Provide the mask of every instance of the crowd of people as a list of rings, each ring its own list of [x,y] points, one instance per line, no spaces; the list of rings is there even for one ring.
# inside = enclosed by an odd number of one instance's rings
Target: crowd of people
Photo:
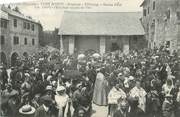
[[[10,70],[1,63],[0,70],[1,96],[1,116],[16,117],[74,117],[91,117],[93,110],[92,105],[105,106],[108,108],[108,116],[111,117],[179,117],[180,113],[180,58],[176,52],[170,54],[165,48],[151,50],[147,49],[129,52],[129,54],[124,54],[118,51],[109,53],[102,55],[95,53],[67,55],[56,52],[52,53],[41,51],[32,56],[24,57],[24,59],[17,59],[15,66],[11,66]]]

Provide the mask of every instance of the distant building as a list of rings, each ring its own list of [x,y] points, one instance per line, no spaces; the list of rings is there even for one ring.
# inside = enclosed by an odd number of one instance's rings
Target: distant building
[[[120,50],[125,53],[129,53],[129,50],[140,49],[146,47],[144,35],[145,33],[140,20],[141,14],[140,12],[65,12],[63,17],[59,31],[59,33],[61,41],[61,50],[62,50],[67,53],[72,54],[75,52],[85,52],[91,50],[98,52],[102,54],[106,52],[108,52],[116,50]]]
[[[145,29],[146,37],[148,40],[148,44],[149,48],[159,47],[163,46],[169,48],[171,53],[172,52],[175,50],[180,50],[180,9],[180,0],[144,0],[142,4],[141,5],[143,8],[143,13],[142,22]]]
[[[38,22],[37,22],[30,17],[25,16],[25,15],[20,12],[19,11],[17,7],[14,9],[8,8],[3,5],[1,7],[0,28],[1,32],[0,36],[1,36],[0,40],[1,40],[0,44],[1,46],[0,50],[1,58],[1,63],[9,64],[14,65],[16,64],[16,60],[20,57],[27,56],[36,52],[39,46],[39,40],[40,32],[42,31],[42,27],[40,23]]]

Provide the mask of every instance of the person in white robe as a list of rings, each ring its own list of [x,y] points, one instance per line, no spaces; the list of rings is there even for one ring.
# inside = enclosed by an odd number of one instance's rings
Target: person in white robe
[[[118,99],[122,98],[120,99],[125,100],[126,98],[126,93],[120,88],[121,86],[118,82],[110,91],[108,95],[108,99],[109,111],[109,115],[112,117],[113,117],[114,113],[117,109],[118,105]]]
[[[93,98],[93,103],[100,106],[107,106],[108,102],[107,95],[108,97],[108,84],[107,80],[106,80],[104,75],[105,71],[105,69],[101,68],[101,69],[97,74],[95,83],[94,87]]]
[[[145,112],[146,101],[146,97],[147,93],[146,92],[141,86],[141,85],[140,81],[136,81],[136,86],[130,90],[129,94],[130,96],[131,97],[136,98],[134,97],[138,98],[139,102],[138,108],[139,107],[140,108]]]

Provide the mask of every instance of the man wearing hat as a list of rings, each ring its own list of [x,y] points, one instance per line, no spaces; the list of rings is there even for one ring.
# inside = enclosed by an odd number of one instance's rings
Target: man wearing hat
[[[77,89],[73,94],[72,99],[72,103],[74,110],[74,116],[76,116],[78,112],[78,109],[80,105],[80,99],[82,96],[81,92],[82,88],[82,83],[78,83],[80,84],[77,84]]]
[[[7,89],[3,90],[2,95],[2,97],[0,101],[1,101],[2,111],[3,112],[6,114],[6,111],[8,115],[12,117],[15,116],[17,107],[16,102],[17,102],[16,100],[18,95],[18,91],[17,91],[13,89],[12,88],[12,84],[8,83],[7,85],[6,83],[6,88]]]
[[[128,110],[127,117],[145,117],[145,115],[144,111],[140,108],[138,107],[139,103],[139,98],[137,97],[128,97],[129,106],[130,106]]]
[[[6,88],[5,87],[5,84],[8,83],[8,75],[6,70],[4,66],[2,65],[0,65],[0,81],[2,85],[2,89]]]
[[[40,99],[42,99],[42,103],[44,103],[39,107],[37,109],[35,112],[35,113],[34,117],[50,117],[49,109],[51,104],[52,104],[52,99],[48,96],[44,96]]]
[[[28,104],[23,106],[19,109],[19,112],[21,116],[22,117],[34,117],[35,109],[35,108]]]
[[[53,100],[54,98],[55,91],[54,93],[53,88],[51,85],[47,85],[44,92],[44,97],[45,95],[51,97]]]
[[[15,77],[17,70],[16,68],[12,66],[11,69],[10,74],[10,78],[12,82],[12,85],[16,84],[15,83],[14,77]]]

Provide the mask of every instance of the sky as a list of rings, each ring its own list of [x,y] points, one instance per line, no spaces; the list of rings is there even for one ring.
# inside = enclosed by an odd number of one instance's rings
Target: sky
[[[16,6],[18,6],[21,12],[27,16],[31,16],[34,19],[41,22],[42,26],[43,26],[44,30],[54,30],[54,28],[59,28],[60,26],[61,20],[63,16],[63,12],[66,11],[71,11],[90,12],[137,12],[142,11],[142,7],[141,9],[140,4],[144,1],[142,0],[0,0],[0,3],[9,4],[13,7]],[[83,6],[83,9],[80,9],[80,6]],[[69,8],[72,7],[74,8]],[[86,7],[85,5],[86,3]]]

